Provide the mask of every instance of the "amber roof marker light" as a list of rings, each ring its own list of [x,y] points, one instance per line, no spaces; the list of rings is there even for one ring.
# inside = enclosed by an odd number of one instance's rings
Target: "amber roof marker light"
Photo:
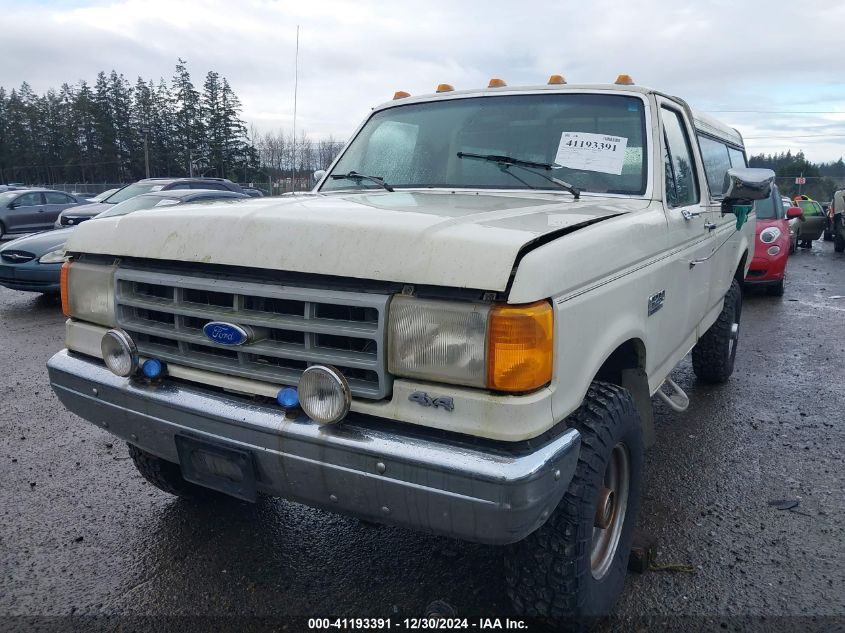
[[[634,85],[634,82],[631,76],[627,74],[619,74],[616,79],[615,84],[620,85]]]
[[[506,87],[507,83],[503,79],[497,78],[491,78],[488,84],[488,88],[493,88]]]
[[[567,83],[565,79],[562,75],[558,74],[552,74],[549,78],[547,85],[562,85]]]
[[[399,90],[395,92],[393,96],[393,100],[401,99],[406,98],[411,96],[410,93],[409,93],[405,91]]]
[[[442,83],[437,86],[436,92],[439,93],[445,92],[454,91],[454,87],[450,84],[446,83]]]

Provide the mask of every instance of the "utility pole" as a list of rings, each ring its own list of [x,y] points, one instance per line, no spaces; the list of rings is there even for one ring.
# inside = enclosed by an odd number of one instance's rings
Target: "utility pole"
[[[299,42],[299,25],[297,25],[296,34],[295,68],[294,104],[293,119],[293,136],[292,179],[292,190],[295,190],[296,184],[296,160],[297,156],[296,149],[297,142],[296,131],[297,109],[298,79],[298,64]]]
[[[146,178],[149,179],[150,177],[149,159],[148,144],[148,135],[150,131],[148,127],[145,127],[141,130],[144,135],[144,152],[145,170]]]

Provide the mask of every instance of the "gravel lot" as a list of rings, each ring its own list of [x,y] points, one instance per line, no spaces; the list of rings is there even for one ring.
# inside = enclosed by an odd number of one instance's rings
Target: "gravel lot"
[[[499,550],[388,527],[378,528],[281,500],[203,508],[170,497],[145,484],[135,470],[124,444],[63,410],[47,383],[45,361],[62,346],[64,320],[55,299],[0,289],[0,368],[6,385],[0,394],[0,629],[24,628],[34,623],[9,616],[250,616],[325,615],[415,617],[434,599],[445,600],[465,616],[508,616]],[[790,259],[785,298],[746,293],[736,373],[728,385],[713,387],[697,383],[686,360],[673,376],[692,398],[686,415],[658,406],[658,444],[646,456],[647,479],[639,525],[658,542],[658,562],[692,564],[693,573],[662,571],[630,576],[610,629],[642,628],[645,618],[710,617],[733,629],[761,619],[799,629],[820,621],[845,626],[845,389],[845,256],[833,253],[830,243],[816,242],[810,252],[801,250]],[[209,630],[209,621],[184,619],[179,629]],[[771,506],[775,500],[798,500],[792,511]],[[79,619],[61,618],[40,623],[79,623]]]

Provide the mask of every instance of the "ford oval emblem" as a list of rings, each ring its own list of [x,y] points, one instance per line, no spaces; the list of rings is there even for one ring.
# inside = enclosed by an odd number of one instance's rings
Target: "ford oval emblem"
[[[219,344],[233,346],[242,345],[248,342],[251,337],[251,332],[247,329],[243,327],[229,323],[212,321],[206,324],[203,328],[204,335],[209,339]]]

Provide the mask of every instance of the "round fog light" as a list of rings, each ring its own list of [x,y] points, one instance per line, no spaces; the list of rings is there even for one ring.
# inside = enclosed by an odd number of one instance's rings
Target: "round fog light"
[[[767,253],[771,256],[775,256],[779,254],[781,250],[779,246],[772,246],[767,249]]]
[[[104,361],[107,367],[115,374],[122,377],[127,377],[137,372],[139,359],[136,345],[125,331],[117,329],[110,329],[103,337],[101,341],[101,349]]]
[[[303,373],[298,385],[298,392],[300,407],[307,416],[320,424],[330,424],[337,423],[345,417],[351,405],[351,394],[347,381],[339,371],[332,367],[316,365],[307,368]]]

